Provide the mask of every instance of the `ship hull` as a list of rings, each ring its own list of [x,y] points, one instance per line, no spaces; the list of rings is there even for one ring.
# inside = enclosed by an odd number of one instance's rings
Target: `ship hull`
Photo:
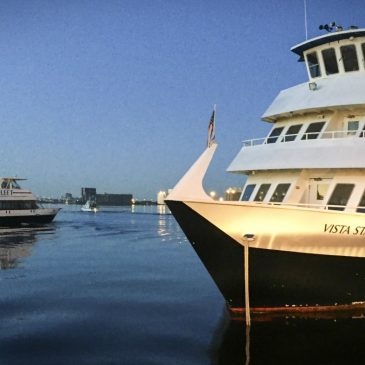
[[[51,209],[44,208],[46,209],[41,209],[30,211],[4,211],[0,213],[0,226],[4,227],[9,226],[19,226],[23,224],[28,224],[32,225],[45,224],[52,222],[55,217],[60,209],[56,209],[50,208]]]
[[[233,204],[197,203],[167,200],[167,204],[201,260],[231,308],[244,308],[244,245],[249,244],[249,287],[251,308],[307,308],[345,306],[365,301],[365,267],[363,225],[364,217],[358,214],[350,217],[336,212],[311,212],[292,209],[284,210],[274,207],[248,207]],[[243,238],[244,234],[254,234],[255,238],[254,242],[246,242]],[[255,231],[250,231],[251,226]]]

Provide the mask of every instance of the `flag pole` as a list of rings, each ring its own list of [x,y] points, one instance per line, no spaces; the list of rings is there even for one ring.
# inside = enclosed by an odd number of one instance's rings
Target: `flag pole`
[[[214,144],[215,140],[215,119],[216,107],[215,103],[213,109],[209,122],[208,129],[208,133],[207,146],[208,148],[212,146]]]

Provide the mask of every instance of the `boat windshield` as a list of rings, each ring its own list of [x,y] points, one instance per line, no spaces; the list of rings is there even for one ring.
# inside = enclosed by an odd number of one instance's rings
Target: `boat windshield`
[[[12,179],[4,179],[1,183],[1,189],[21,189],[20,185],[18,184],[16,180]]]

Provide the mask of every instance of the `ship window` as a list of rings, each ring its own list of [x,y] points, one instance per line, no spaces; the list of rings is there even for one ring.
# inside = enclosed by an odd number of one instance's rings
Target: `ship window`
[[[364,195],[363,193],[360,201],[359,206],[356,210],[358,213],[365,213],[365,192],[364,190]]]
[[[282,140],[282,142],[294,141],[296,138],[302,126],[302,124],[297,124],[299,125],[293,125],[289,127],[285,135]]]
[[[356,50],[354,45],[347,45],[340,47],[340,48],[345,71],[347,72],[351,71],[355,71],[359,70],[359,66],[358,63]]]
[[[254,199],[254,201],[261,202],[264,200],[267,193],[271,185],[272,184],[262,184],[259,189]]]
[[[290,184],[278,184],[270,200],[270,202],[282,202],[284,199],[290,186]]]
[[[356,134],[359,128],[359,121],[348,121],[347,130],[347,135],[349,136],[353,135],[357,135]]]
[[[302,138],[302,140],[310,139],[314,139],[318,138],[319,134],[321,131],[325,123],[326,122],[314,122],[309,125],[305,133]]]
[[[256,185],[257,184],[250,184],[248,185],[247,185],[242,196],[241,201],[249,201],[254,189],[255,189]]]
[[[361,199],[358,207],[356,211],[360,213],[365,213],[365,190],[364,192]]]
[[[365,44],[364,42],[361,46],[362,47],[363,59],[363,63],[365,67]]]
[[[324,198],[328,190],[329,186],[329,184],[325,183],[320,183],[322,184],[317,184],[316,189],[316,200],[324,200]]]
[[[285,127],[277,127],[272,130],[268,138],[267,139],[267,143],[275,143],[279,137],[282,132],[284,128]]]
[[[346,206],[349,199],[354,188],[354,184],[337,184],[328,202],[329,207],[328,208],[328,209],[335,210],[344,210],[345,205]]]
[[[359,137],[360,137],[364,138],[365,136],[365,124],[362,130],[359,135]]]
[[[329,75],[334,74],[339,72],[336,56],[334,48],[330,48],[322,51],[322,54],[325,67],[326,71],[326,74]]]
[[[0,201],[0,210],[22,210],[37,209],[38,207],[35,201],[24,201],[20,200],[18,201],[15,200],[11,201]]]
[[[315,52],[313,52],[306,55],[308,67],[312,78],[320,77],[321,76],[321,72],[318,60],[317,53]]]

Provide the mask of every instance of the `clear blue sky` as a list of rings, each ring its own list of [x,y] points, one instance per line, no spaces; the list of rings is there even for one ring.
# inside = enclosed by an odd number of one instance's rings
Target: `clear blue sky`
[[[208,121],[213,105],[217,103],[217,121],[216,134],[219,147],[206,180],[206,188],[220,191],[229,186],[241,185],[243,180],[224,171],[239,150],[243,139],[264,137],[270,126],[259,119],[279,91],[308,79],[304,67],[288,49],[305,40],[303,0],[163,0],[84,1],[4,0],[0,3],[0,94],[1,150],[0,175],[16,175],[30,179],[24,184],[38,195],[59,196],[68,191],[79,197],[81,186],[96,187],[98,192],[131,193],[137,198],[155,198],[158,191],[172,187],[205,148]],[[365,27],[365,5],[361,0],[339,1],[307,0],[309,36],[320,35],[319,24],[335,21],[344,26],[355,25]]]

